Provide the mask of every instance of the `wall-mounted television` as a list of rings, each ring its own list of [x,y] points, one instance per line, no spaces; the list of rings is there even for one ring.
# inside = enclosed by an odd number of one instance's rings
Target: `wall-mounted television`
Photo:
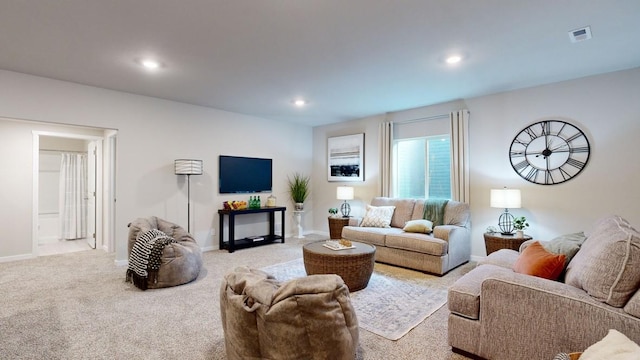
[[[219,155],[219,193],[223,194],[232,193],[247,193],[272,192],[272,159]]]

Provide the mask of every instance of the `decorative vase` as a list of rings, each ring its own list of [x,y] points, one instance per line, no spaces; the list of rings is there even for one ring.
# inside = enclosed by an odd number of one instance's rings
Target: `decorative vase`
[[[524,235],[523,230],[517,230],[515,236],[517,238],[523,238]]]
[[[304,203],[295,203],[295,210],[298,211],[303,211],[304,207]]]

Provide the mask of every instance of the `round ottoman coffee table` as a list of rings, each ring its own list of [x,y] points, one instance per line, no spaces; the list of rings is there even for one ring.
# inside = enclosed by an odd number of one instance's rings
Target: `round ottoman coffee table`
[[[309,275],[320,274],[336,274],[340,276],[348,287],[351,292],[363,289],[367,286],[373,270],[376,250],[375,246],[363,243],[355,242],[351,243],[356,248],[339,250],[333,250],[323,246],[325,240],[309,243],[303,246],[303,256],[306,273]]]

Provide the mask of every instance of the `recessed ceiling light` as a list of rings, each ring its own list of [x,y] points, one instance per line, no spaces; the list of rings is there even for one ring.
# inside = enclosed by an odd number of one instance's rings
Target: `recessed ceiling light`
[[[447,57],[446,60],[445,60],[447,64],[451,64],[451,65],[459,63],[462,59],[462,57],[458,55],[454,55]]]
[[[145,58],[146,59],[141,59],[137,62],[146,69],[151,70],[155,70],[159,69],[162,65],[159,61],[151,59]]]
[[[297,99],[293,101],[293,104],[298,107],[302,107],[306,105],[307,105],[307,101],[306,101],[303,99]]]

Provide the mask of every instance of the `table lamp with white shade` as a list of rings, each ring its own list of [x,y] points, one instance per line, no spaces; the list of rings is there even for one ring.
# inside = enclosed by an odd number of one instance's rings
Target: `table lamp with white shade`
[[[350,211],[350,206],[347,202],[347,200],[354,200],[354,188],[347,186],[338,186],[337,189],[337,196],[336,196],[338,200],[344,200],[344,202],[340,208],[343,217],[349,217]]]
[[[493,208],[503,208],[504,212],[500,215],[498,225],[503,235],[512,235],[514,229],[513,224],[514,216],[508,212],[509,208],[521,208],[521,194],[519,189],[507,189],[506,187],[502,189],[491,189],[490,198],[490,206]]]

